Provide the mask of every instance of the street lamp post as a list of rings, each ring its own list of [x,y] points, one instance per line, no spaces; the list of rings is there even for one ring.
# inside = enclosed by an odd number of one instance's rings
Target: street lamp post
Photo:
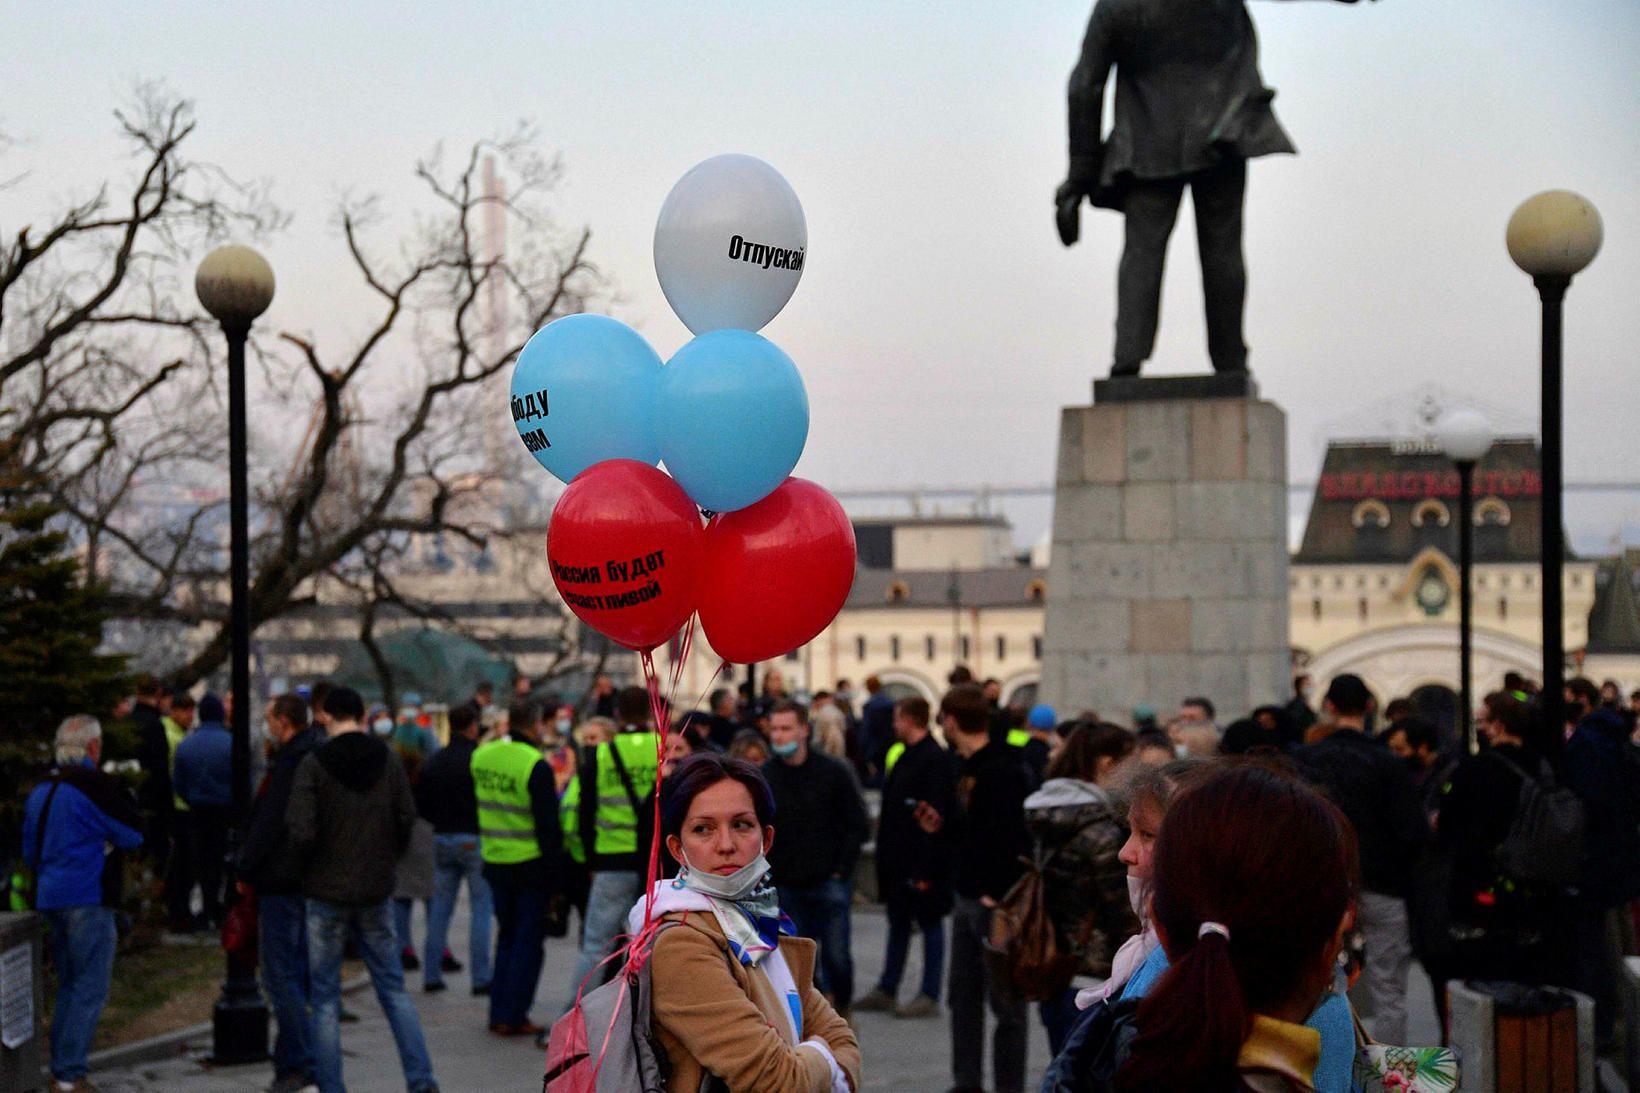
[[[241,845],[250,805],[250,723],[251,705],[249,659],[250,617],[248,590],[248,503],[245,370],[245,347],[252,322],[270,305],[274,290],[273,272],[263,257],[249,247],[230,245],[213,250],[199,265],[194,283],[199,302],[220,322],[228,344],[229,402],[231,691],[233,696],[232,733],[232,824],[229,836],[230,855]],[[255,963],[228,955],[227,976],[213,1012],[213,1061],[222,1065],[264,1061],[268,1055],[268,1013],[257,983]]]
[[[1564,698],[1563,595],[1564,536],[1562,512],[1562,304],[1572,277],[1586,267],[1597,254],[1603,237],[1600,215],[1590,202],[1569,190],[1541,192],[1522,203],[1511,216],[1506,233],[1506,245],[1513,262],[1532,277],[1541,299],[1541,427],[1543,492],[1541,505],[1543,692],[1543,711],[1548,728],[1559,731]]]
[[[1460,589],[1460,714],[1465,746],[1473,754],[1477,749],[1473,712],[1472,665],[1473,473],[1477,462],[1485,455],[1493,440],[1489,425],[1482,415],[1472,410],[1457,410],[1445,416],[1436,426],[1436,436],[1443,449],[1455,465],[1459,476],[1459,501],[1458,510]]]

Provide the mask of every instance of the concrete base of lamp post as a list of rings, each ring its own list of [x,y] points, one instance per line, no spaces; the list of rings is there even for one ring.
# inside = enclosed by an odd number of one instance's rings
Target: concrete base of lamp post
[[[1290,692],[1285,414],[1274,404],[1245,397],[1190,397],[1101,402],[1062,410],[1040,696],[1067,717],[1088,708],[1121,723],[1140,701],[1166,706],[1190,695],[1206,695],[1228,714],[1239,715],[1260,704],[1284,702]]]

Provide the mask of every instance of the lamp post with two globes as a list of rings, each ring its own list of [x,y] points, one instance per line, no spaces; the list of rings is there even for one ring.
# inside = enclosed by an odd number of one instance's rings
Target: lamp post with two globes
[[[1511,216],[1506,233],[1507,250],[1515,264],[1532,277],[1542,304],[1541,349],[1541,448],[1543,490],[1541,509],[1543,704],[1546,728],[1559,731],[1564,700],[1563,572],[1564,562],[1562,435],[1562,324],[1564,296],[1573,276],[1586,267],[1598,253],[1602,240],[1602,223],[1593,204],[1571,191],[1557,190],[1540,193],[1523,202]]]
[[[230,855],[241,846],[250,803],[250,724],[251,704],[249,662],[250,614],[248,583],[248,513],[245,348],[252,322],[269,307],[274,291],[274,274],[265,259],[251,248],[231,244],[212,251],[199,265],[194,283],[199,301],[220,323],[228,343],[229,405],[231,693],[233,698],[232,729],[232,823],[228,841]],[[213,1011],[213,1062],[225,1065],[260,1061],[268,1057],[267,1009],[258,987],[255,964],[231,953],[227,957],[227,977]]]
[[[1476,464],[1490,448],[1493,442],[1491,429],[1485,418],[1475,410],[1456,410],[1444,416],[1436,426],[1436,438],[1456,467],[1459,478],[1459,500],[1457,517],[1459,532],[1460,608],[1460,714],[1466,748],[1473,754],[1477,749],[1472,688],[1473,475]]]

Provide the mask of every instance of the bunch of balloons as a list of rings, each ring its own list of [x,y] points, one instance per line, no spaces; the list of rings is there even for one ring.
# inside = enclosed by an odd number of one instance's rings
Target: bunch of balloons
[[[835,498],[818,485],[790,476],[807,440],[807,394],[795,364],[780,348],[755,332],[779,313],[796,288],[806,260],[806,223],[797,197],[779,171],[753,156],[720,154],[695,166],[675,185],[661,209],[653,244],[657,275],[668,302],[695,337],[664,363],[639,333],[607,315],[580,314],[554,320],[528,340],[513,371],[510,406],[519,437],[541,465],[568,485],[553,513],[547,543],[552,578],[565,602],[580,620],[627,648],[645,652],[667,641],[696,613],[707,640],[723,661],[746,664],[776,657],[809,642],[829,624],[846,599],[855,572],[853,527]]]

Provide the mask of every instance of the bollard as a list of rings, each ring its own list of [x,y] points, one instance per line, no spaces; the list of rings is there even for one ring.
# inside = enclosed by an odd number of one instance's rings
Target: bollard
[[[1464,1090],[1479,1093],[1595,1093],[1594,1003],[1589,997],[1570,990],[1491,981],[1453,981],[1448,988],[1452,1044],[1461,1054]]]
[[[44,1014],[44,971],[43,952],[44,920],[37,912],[0,913],[0,1093],[21,1093],[44,1088],[46,1026]]]

